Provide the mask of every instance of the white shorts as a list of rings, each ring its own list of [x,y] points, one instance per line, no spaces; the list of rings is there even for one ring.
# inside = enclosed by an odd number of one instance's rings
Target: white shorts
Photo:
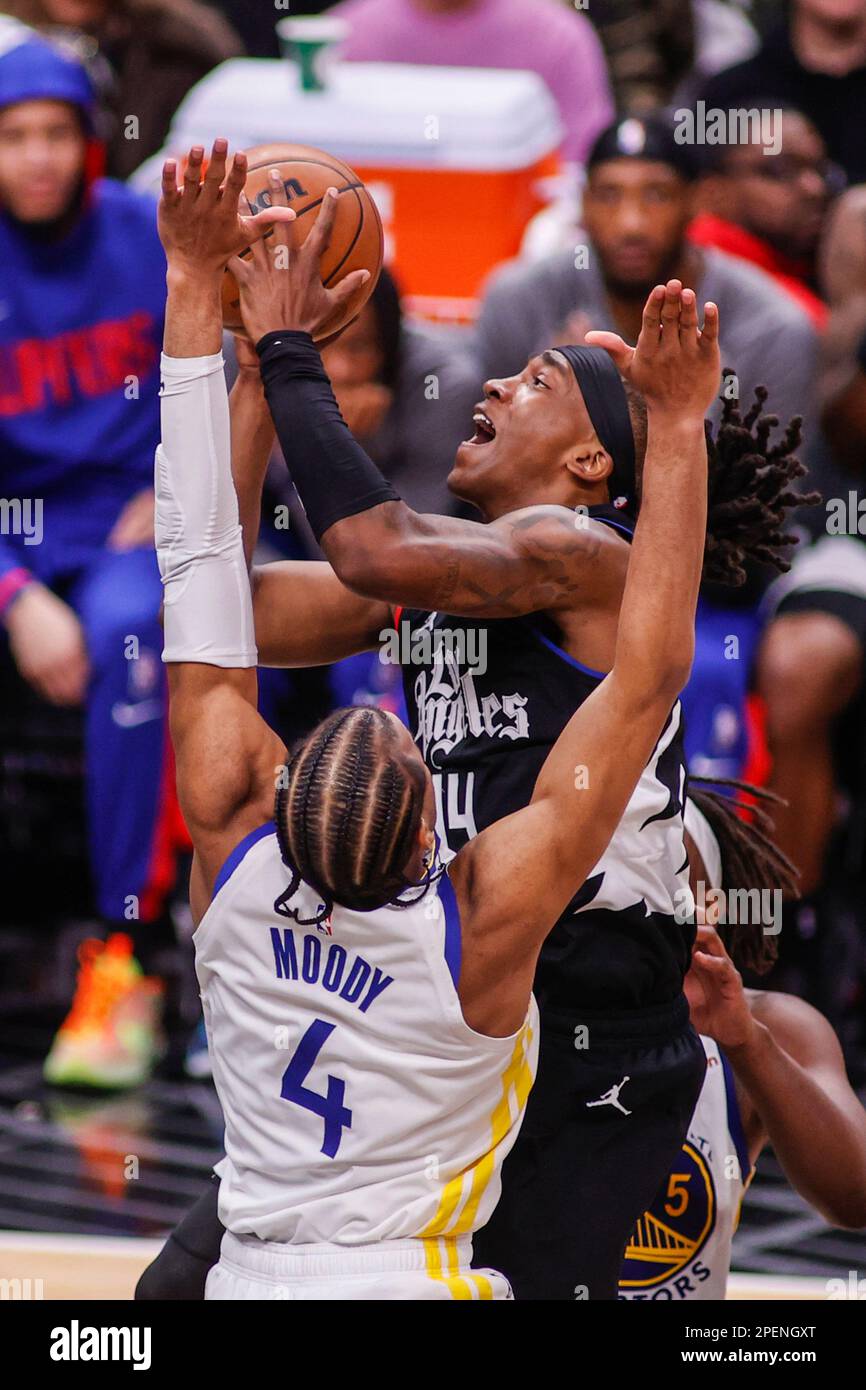
[[[450,1238],[383,1242],[371,1245],[352,1247],[329,1244],[288,1245],[265,1242],[249,1235],[237,1236],[228,1231],[223,1236],[219,1263],[208,1272],[205,1300],[234,1301],[275,1300],[289,1301],[478,1300],[513,1300],[512,1291],[506,1277],[491,1269],[470,1270],[471,1240]]]

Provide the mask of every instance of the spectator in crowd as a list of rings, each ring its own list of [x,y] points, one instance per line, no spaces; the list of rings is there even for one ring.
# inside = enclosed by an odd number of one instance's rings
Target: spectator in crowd
[[[761,268],[805,310],[819,331],[826,326],[827,307],[817,292],[815,260],[819,239],[833,199],[844,188],[843,170],[827,161],[825,143],[810,119],[790,107],[780,115],[780,153],[766,155],[759,143],[706,146],[703,161],[704,172],[697,189],[698,214],[689,227],[689,240],[695,245],[716,248]],[[767,106],[763,100],[750,105]]]
[[[722,361],[737,374],[730,387],[747,410],[757,385],[768,386],[770,407],[783,423],[797,413],[810,417],[818,338],[807,314],[762,271],[710,247],[696,247],[687,240],[694,190],[693,151],[675,141],[670,125],[660,117],[623,119],[600,135],[588,159],[583,214],[586,243],[529,265],[513,263],[494,274],[482,306],[477,327],[479,375],[491,379],[517,372],[531,355],[554,342],[577,342],[588,329],[612,329],[634,343],[640,327],[642,305],[653,285],[674,275],[695,288],[701,302],[711,300],[719,305],[722,337]],[[744,589],[702,594],[698,617],[695,660],[686,698],[686,751],[693,772],[712,777],[740,776],[748,762],[751,746],[746,704],[752,660],[760,630],[757,608],[760,590],[755,577]]]
[[[115,178],[126,179],[145,159],[163,147],[174,112],[188,91],[216,65],[242,52],[242,44],[226,19],[202,0],[3,0],[3,10],[52,36],[68,40],[82,62],[86,63],[108,116],[106,171]],[[280,15],[272,10],[272,25]]]
[[[810,419],[818,340],[808,316],[760,270],[711,247],[693,247],[686,238],[694,204],[695,174],[693,149],[676,142],[672,129],[662,117],[626,118],[608,128],[598,138],[589,155],[583,205],[584,243],[528,265],[514,261],[493,274],[480,310],[476,343],[481,377],[498,377],[519,371],[530,356],[555,340],[572,342],[588,329],[613,329],[633,343],[639,333],[643,303],[654,284],[675,275],[695,288],[700,300],[718,303],[722,328],[722,360],[737,373],[740,398],[747,406],[758,383],[768,386],[773,412],[783,420],[799,413]]]
[[[631,114],[644,114],[686,96],[701,80],[736,61],[751,57],[758,46],[757,34],[744,13],[726,0],[593,0],[587,12],[599,34],[605,50],[618,111]]]
[[[636,114],[652,110],[667,102],[676,86],[692,68],[695,57],[695,40],[694,7],[690,0],[628,0],[594,0],[589,14],[603,44],[618,110]]]
[[[700,87],[698,95],[709,108],[725,110],[747,108],[756,93],[782,107],[796,107],[811,120],[824,139],[829,157],[842,166],[851,182],[866,180],[866,142],[863,138],[863,121],[866,110],[866,0],[792,0],[783,9],[784,18],[769,31],[756,55],[717,74]]]
[[[840,823],[841,787],[862,806],[866,795],[866,717],[863,700],[866,641],[866,271],[866,187],[856,187],[843,196],[833,216],[822,253],[824,290],[831,306],[820,375],[823,431],[834,453],[819,475],[825,496],[815,543],[798,555],[791,572],[771,589],[767,600],[775,614],[762,644],[758,665],[759,688],[766,705],[769,749],[773,760],[771,786],[789,803],[775,810],[776,839],[801,870],[804,900],[795,917],[813,935],[815,914],[821,917],[829,850]],[[845,857],[864,869],[862,842]]]
[[[543,78],[559,106],[565,130],[564,157],[581,163],[597,132],[612,119],[613,105],[602,46],[588,19],[557,0],[345,0],[332,11],[350,22],[349,36],[342,52],[349,60],[533,70]]]
[[[268,58],[277,58],[280,52],[276,29],[276,23],[288,13],[285,9],[280,10],[274,5],[251,4],[245,0],[210,0],[220,10],[242,42],[246,54],[251,57]],[[331,0],[304,0],[302,9],[305,14],[318,13],[327,8]]]
[[[153,453],[159,433],[159,355],[165,294],[165,266],[151,201],[111,180],[93,179],[101,151],[93,139],[94,93],[86,71],[39,38],[27,38],[0,55],[0,492],[21,504],[0,538],[0,609],[8,638],[3,655],[42,698],[56,705],[84,705],[87,809],[92,871],[100,915],[110,940],[87,945],[75,1003],[46,1063],[49,1080],[101,1084],[137,1080],[146,1073],[153,1053],[156,991],[131,954],[133,934],[160,914],[169,866],[161,856],[163,793],[169,771],[159,612],[161,588],[153,546]]]

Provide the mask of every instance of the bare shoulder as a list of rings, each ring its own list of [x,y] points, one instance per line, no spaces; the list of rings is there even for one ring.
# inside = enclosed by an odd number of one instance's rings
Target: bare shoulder
[[[510,535],[515,545],[528,556],[537,556],[540,560],[573,559],[577,562],[623,558],[627,564],[629,546],[623,535],[607,525],[589,516],[585,510],[553,505],[539,505],[519,509],[498,518],[491,526]]]
[[[770,1031],[775,1040],[792,1056],[803,1064],[816,1063],[838,1064],[844,1071],[844,1063],[838,1038],[829,1022],[819,1010],[799,997],[781,992],[750,989],[746,991],[749,1004],[753,1017]]]

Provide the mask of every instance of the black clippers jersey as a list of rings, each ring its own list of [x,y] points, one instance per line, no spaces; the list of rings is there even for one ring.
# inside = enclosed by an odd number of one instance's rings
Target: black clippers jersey
[[[412,632],[412,663],[403,665],[403,682],[410,727],[435,782],[438,828],[444,859],[450,858],[476,833],[528,804],[542,763],[573,713],[604,677],[578,663],[557,645],[555,628],[543,615],[487,620],[403,610],[399,618]],[[571,1014],[576,1010],[636,1010],[666,1003],[678,996],[690,956],[695,927],[681,922],[689,891],[682,816],[686,779],[682,741],[682,711],[677,702],[609,846],[542,947],[535,987],[541,1009]],[[631,529],[610,510],[597,508],[590,514],[630,534]]]

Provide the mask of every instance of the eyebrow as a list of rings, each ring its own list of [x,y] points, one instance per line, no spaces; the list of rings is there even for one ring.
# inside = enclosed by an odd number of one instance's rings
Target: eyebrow
[[[564,362],[556,356],[554,352],[550,350],[546,350],[541,355],[541,361],[546,365],[562,373],[568,373],[568,368]]]

